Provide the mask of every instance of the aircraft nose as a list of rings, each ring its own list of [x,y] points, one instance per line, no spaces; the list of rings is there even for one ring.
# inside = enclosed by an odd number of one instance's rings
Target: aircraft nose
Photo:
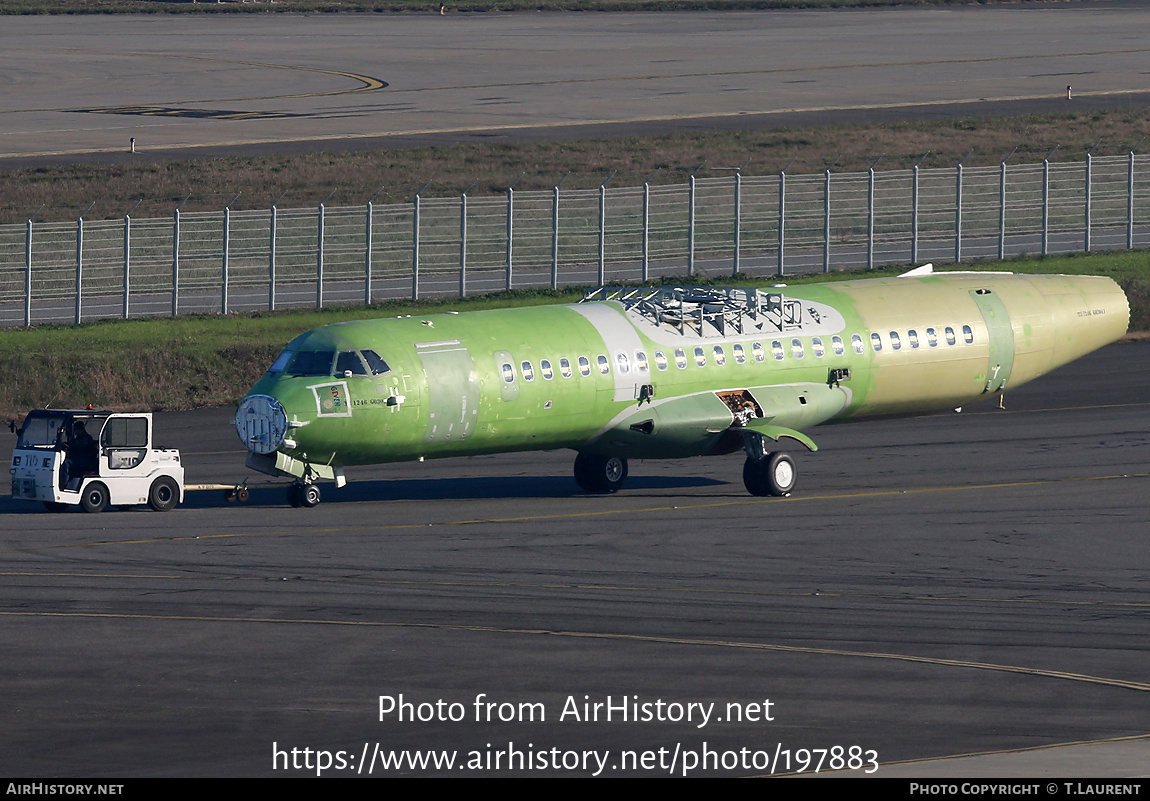
[[[258,454],[269,454],[275,452],[284,441],[287,428],[287,417],[283,406],[276,398],[266,395],[249,395],[243,399],[237,410],[235,421],[238,436],[245,446],[251,451]]]

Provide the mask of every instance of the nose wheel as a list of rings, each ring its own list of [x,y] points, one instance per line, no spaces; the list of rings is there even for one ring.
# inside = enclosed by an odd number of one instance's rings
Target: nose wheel
[[[308,508],[318,506],[321,500],[321,493],[319,487],[313,483],[296,482],[290,485],[287,490],[287,500],[290,505],[295,508],[303,507]]]

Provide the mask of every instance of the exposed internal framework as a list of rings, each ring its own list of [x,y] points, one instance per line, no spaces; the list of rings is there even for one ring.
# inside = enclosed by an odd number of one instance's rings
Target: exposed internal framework
[[[730,287],[668,287],[652,288],[603,287],[585,292],[582,302],[615,301],[622,303],[631,318],[644,320],[658,329],[683,336],[705,338],[747,335],[765,332],[797,332],[805,330],[803,301],[785,297],[782,293]],[[818,312],[812,307],[806,311],[807,322],[820,322]]]

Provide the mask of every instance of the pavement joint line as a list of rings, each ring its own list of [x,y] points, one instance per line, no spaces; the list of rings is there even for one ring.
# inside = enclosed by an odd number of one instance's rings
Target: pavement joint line
[[[239,623],[276,623],[294,625],[320,625],[377,628],[417,628],[483,634],[537,635],[625,642],[729,648],[822,656],[836,656],[877,659],[945,667],[973,669],[1073,681],[1150,693],[1150,683],[1049,669],[894,653],[875,652],[689,637],[539,629],[521,629],[492,626],[382,621],[353,621],[329,619],[243,617],[211,615],[170,615],[91,612],[0,611],[0,616],[11,617],[113,619],[124,620]]]

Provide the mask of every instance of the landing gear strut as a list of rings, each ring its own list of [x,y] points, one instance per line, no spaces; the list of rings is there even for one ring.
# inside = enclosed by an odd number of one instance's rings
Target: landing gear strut
[[[316,484],[309,482],[297,481],[290,485],[287,490],[287,498],[288,502],[291,506],[296,508],[303,507],[311,508],[319,505],[321,498],[321,493],[319,488]]]
[[[793,460],[788,454],[778,452],[765,454],[760,460],[748,457],[744,465],[743,475],[744,485],[750,494],[758,496],[789,496],[794,488],[796,481],[796,469]]]
[[[628,474],[627,459],[616,456],[601,456],[592,454],[578,453],[574,466],[574,476],[577,483],[586,493],[615,493],[623,486]]]

